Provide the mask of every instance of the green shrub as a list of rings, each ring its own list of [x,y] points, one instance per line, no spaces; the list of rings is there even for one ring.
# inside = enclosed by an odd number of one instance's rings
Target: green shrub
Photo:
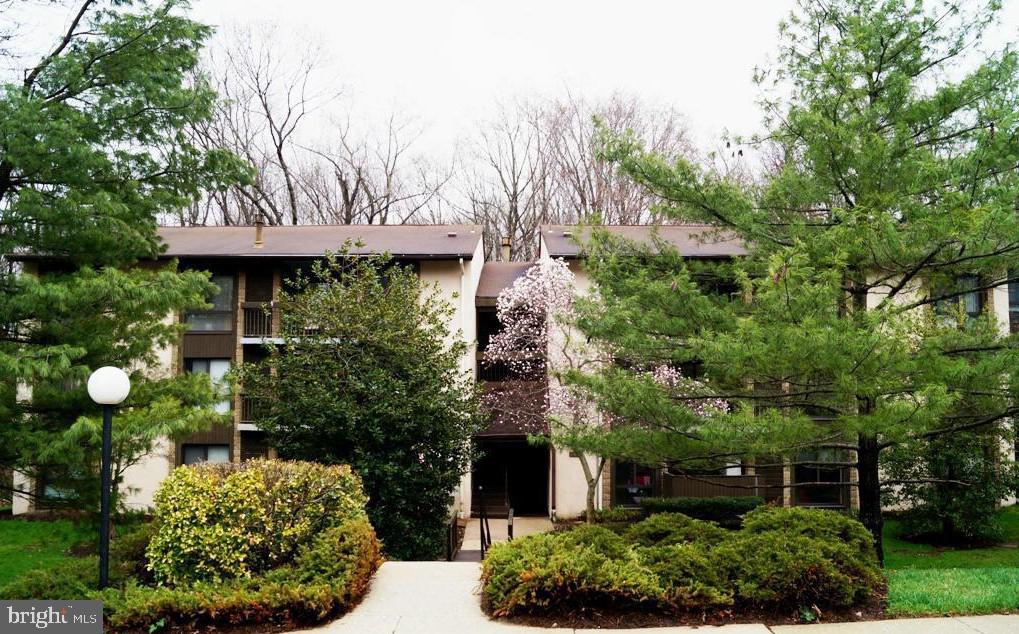
[[[624,539],[609,529],[595,525],[579,525],[571,530],[564,532],[559,536],[562,544],[570,546],[587,546],[608,557],[616,559],[625,557],[628,546]]]
[[[596,524],[611,523],[631,523],[639,521],[644,518],[644,511],[638,508],[617,507],[595,510],[594,519]]]
[[[796,608],[804,606],[835,607],[852,606],[868,598],[883,581],[866,531],[856,520],[840,515],[800,509],[771,509],[752,512],[744,529],[732,531],[676,513],[656,514],[632,526],[622,538],[604,527],[586,524],[566,531],[531,536],[494,546],[482,566],[483,604],[494,617],[528,613],[562,614],[585,609],[712,610],[735,603],[744,607]]]
[[[726,578],[719,573],[719,569],[706,548],[701,544],[676,544],[664,546],[642,547],[637,549],[638,556],[643,564],[658,577],[670,600],[677,607],[688,609],[710,606],[728,605],[732,603],[732,592],[726,587]]]
[[[164,481],[156,495],[156,522],[159,527],[146,552],[157,581],[172,585],[246,577],[269,570],[293,559],[299,548],[317,534],[347,519],[364,516],[366,499],[359,477],[346,466],[325,466],[313,463],[255,460],[236,465],[205,465],[178,468]]]
[[[149,567],[149,562],[146,552],[149,544],[157,531],[157,526],[152,522],[134,524],[118,531],[118,535],[111,541],[110,549],[111,569],[115,569],[120,577],[133,579],[140,583],[146,584],[154,581],[154,577]]]
[[[248,579],[234,579],[220,583],[200,582],[188,587],[173,588],[164,586],[151,587],[132,585],[120,591],[107,591],[102,594],[109,628],[116,630],[147,630],[157,623],[164,627],[171,626],[193,628],[291,622],[312,623],[333,616],[349,606],[343,598],[344,588],[325,581],[308,584],[283,583],[270,581],[262,576]]]
[[[670,512],[683,514],[693,518],[717,523],[728,528],[739,528],[743,516],[751,511],[764,504],[764,498],[751,496],[724,497],[713,497],[668,498],[658,497],[641,498],[640,505],[647,515]]]
[[[639,562],[636,556],[629,552],[621,559],[612,559],[593,547],[571,542],[567,534],[539,534],[493,546],[482,565],[483,605],[495,616],[548,611],[572,611],[590,608],[626,608],[642,606],[656,607],[665,603],[665,595],[658,578]]]
[[[381,562],[380,545],[374,530],[365,516],[348,520],[337,526],[326,529],[300,550],[292,570],[285,568],[276,571],[284,577],[288,577],[302,583],[311,583],[318,579],[330,579],[353,587],[349,590],[358,596],[366,590],[368,581]],[[364,587],[358,587],[364,581]]]
[[[47,600],[70,599],[84,599],[98,587],[98,557],[92,556],[78,559],[70,558],[55,565],[26,572],[0,589],[0,600],[25,600],[32,599]]]
[[[773,530],[759,533],[740,533],[714,549],[713,556],[720,569],[725,570],[738,601],[752,604],[769,604],[790,607],[817,605],[821,607],[850,606],[868,597],[882,579],[875,561],[864,561],[855,547],[831,537],[814,538]]]
[[[910,510],[902,514],[902,532],[910,540],[954,546],[995,543],[1005,538],[996,517],[1000,502],[1014,494],[1019,484],[1019,465],[1013,460],[1002,460],[1000,449],[1003,443],[1014,444],[1014,429],[1008,425],[995,425],[977,431],[945,435],[941,438],[914,440],[889,449],[882,462],[882,469],[887,471],[889,478],[904,482],[886,491],[888,502]]]
[[[293,565],[279,567],[265,575],[216,583],[199,582],[192,585],[173,588],[163,586],[149,587],[131,584],[120,590],[108,590],[102,594],[110,628],[122,630],[146,629],[160,621],[166,626],[197,628],[274,623],[315,623],[346,611],[363,596],[380,561],[380,545],[366,517],[355,517],[323,531],[301,547]]]
[[[759,534],[767,532],[777,531],[789,536],[799,535],[849,545],[865,563],[875,561],[874,543],[870,532],[857,520],[837,511],[796,507],[791,508],[775,507],[764,507],[749,513],[744,519],[742,532],[746,534]]]
[[[724,540],[728,532],[712,523],[694,519],[680,513],[663,513],[653,515],[642,521],[632,525],[624,534],[624,538],[633,545],[644,546],[680,544],[698,542],[708,544],[714,544]]]

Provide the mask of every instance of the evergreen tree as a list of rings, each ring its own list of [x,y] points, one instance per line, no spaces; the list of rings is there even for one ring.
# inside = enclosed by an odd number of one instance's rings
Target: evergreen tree
[[[187,18],[188,2],[171,0],[161,3],[83,0],[74,7],[65,31],[57,36],[51,50],[34,64],[0,82],[0,282],[0,375],[4,384],[0,404],[0,466],[19,471],[57,491],[63,503],[90,506],[98,498],[98,410],[85,393],[85,377],[98,366],[115,365],[129,370],[155,363],[157,350],[176,341],[182,327],[165,319],[176,312],[201,307],[214,289],[203,272],[177,272],[175,263],[160,265],[153,260],[162,250],[156,231],[158,217],[192,202],[201,192],[246,175],[239,161],[226,152],[203,152],[190,143],[185,132],[188,125],[209,118],[215,94],[204,86],[188,83],[210,29]],[[157,437],[182,435],[222,418],[209,408],[194,410],[215,400],[211,384],[200,378],[155,376],[136,369],[132,374],[132,393],[114,427],[115,462],[119,473],[151,448]],[[4,52],[4,67],[15,67],[21,58]]]
[[[880,551],[882,486],[881,452],[902,442],[939,438],[1002,424],[1018,412],[1015,389],[1019,363],[1015,337],[1005,337],[986,300],[993,294],[998,307],[1019,257],[1019,61],[1013,49],[984,53],[978,47],[999,6],[888,0],[838,0],[823,3],[804,1],[783,26],[778,68],[758,73],[758,81],[771,85],[763,102],[768,133],[756,143],[776,147],[780,163],[758,188],[731,181],[681,159],[673,162],[644,151],[629,138],[604,136],[604,156],[666,200],[671,220],[705,222],[745,242],[751,253],[731,265],[691,264],[666,245],[620,245],[602,235],[591,244],[588,261],[601,300],[584,306],[580,327],[626,362],[599,373],[572,377],[631,424],[587,438],[591,449],[683,471],[744,456],[783,455],[805,464],[822,460],[857,468],[861,519],[873,533]],[[698,362],[714,397],[726,398],[733,411],[706,419],[681,406],[685,399],[628,367]],[[737,293],[717,293],[720,279],[736,285]],[[944,478],[918,478],[910,484],[936,484]]]

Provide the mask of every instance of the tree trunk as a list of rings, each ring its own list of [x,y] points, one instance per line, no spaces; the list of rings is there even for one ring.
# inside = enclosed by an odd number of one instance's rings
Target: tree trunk
[[[858,461],[859,498],[860,502],[859,519],[872,534],[879,563],[883,566],[884,560],[882,531],[883,527],[883,516],[881,506],[879,462],[880,448],[877,438],[861,434],[859,438]]]
[[[588,480],[588,487],[586,497],[586,523],[593,524],[595,520],[595,499],[597,487],[597,480]]]

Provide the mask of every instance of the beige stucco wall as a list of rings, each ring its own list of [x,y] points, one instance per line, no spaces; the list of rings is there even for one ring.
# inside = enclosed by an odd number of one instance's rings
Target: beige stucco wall
[[[135,510],[144,510],[154,507],[154,495],[160,484],[170,473],[174,467],[174,443],[167,438],[163,438],[156,442],[151,453],[144,457],[136,464],[125,470],[120,490],[121,499],[125,507]]]
[[[467,349],[461,359],[460,367],[476,381],[476,320],[475,299],[477,287],[484,265],[483,241],[479,240],[477,247],[471,259],[456,260],[428,260],[419,262],[419,274],[423,281],[436,284],[443,299],[453,307],[454,311],[451,318],[449,342],[459,339],[468,343]],[[464,474],[458,487],[454,492],[452,510],[462,517],[469,517],[471,500],[471,478],[469,472]]]
[[[556,466],[555,473],[555,495],[550,504],[559,518],[568,518],[580,516],[586,509],[587,484],[580,458],[572,456],[568,450],[557,449],[555,453]],[[569,345],[566,340],[569,335],[577,340],[578,333],[565,330],[559,323],[551,326],[549,336],[550,340],[549,361],[553,367],[561,367],[565,362],[562,357],[562,350]],[[579,297],[587,295],[591,288],[591,282],[580,260],[573,259],[568,261],[569,267],[574,276],[574,294]],[[539,259],[546,261],[550,259],[543,237],[541,239]],[[603,500],[599,489],[595,497],[595,508],[602,508]],[[592,456],[587,456],[588,463],[595,467],[595,461]],[[591,417],[597,417],[597,413],[591,411]]]
[[[469,348],[461,359],[461,368],[474,376],[476,319],[474,307],[474,298],[483,265],[483,247],[480,240],[473,259],[455,260],[428,260],[420,262],[420,276],[423,281],[436,284],[442,298],[453,307],[450,328],[450,344],[456,337],[466,341]],[[162,439],[150,454],[125,472],[121,490],[125,503],[128,507],[140,509],[152,506],[154,493],[162,481],[175,466],[173,443],[168,439]],[[149,371],[172,373],[176,367],[176,351],[173,347],[157,350],[158,364]],[[470,500],[469,474],[455,496],[454,505],[469,509]]]

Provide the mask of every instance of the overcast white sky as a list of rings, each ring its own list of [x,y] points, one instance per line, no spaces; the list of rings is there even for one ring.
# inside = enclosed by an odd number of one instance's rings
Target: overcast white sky
[[[758,122],[751,72],[773,50],[778,22],[794,4],[791,0],[694,2],[677,0],[517,0],[509,3],[486,0],[382,0],[358,2],[319,0],[195,0],[196,17],[215,25],[257,20],[271,21],[320,43],[331,60],[339,82],[346,86],[357,111],[397,109],[418,119],[428,130],[426,144],[450,144],[469,131],[475,121],[490,116],[494,103],[524,96],[555,96],[569,90],[592,98],[619,90],[653,102],[675,106],[687,116],[699,142],[711,142],[723,128],[746,132]]]
[[[765,64],[776,48],[778,23],[794,5],[794,0],[520,0],[509,2],[480,0],[193,0],[195,17],[214,26],[274,23],[285,37],[280,47],[299,49],[312,42],[320,45],[328,67],[320,79],[345,93],[355,114],[384,116],[394,110],[416,121],[427,132],[417,150],[441,156],[472,130],[476,122],[492,115],[496,103],[517,98],[559,96],[567,90],[592,99],[616,91],[641,97],[652,104],[673,106],[685,115],[700,149],[714,148],[723,130],[746,134],[758,129],[757,90],[750,79],[755,66]],[[1007,0],[995,42],[1014,41],[1019,33],[1019,0]],[[53,15],[40,12],[37,20],[29,20],[24,28],[51,39],[57,31]]]
[[[357,112],[386,112],[396,109],[419,120],[428,131],[424,141],[433,152],[467,134],[476,121],[491,115],[494,103],[524,96],[553,96],[568,91],[595,98],[617,90],[673,107],[685,114],[700,148],[713,147],[724,129],[740,134],[755,131],[759,122],[755,87],[751,80],[754,65],[764,64],[775,49],[778,22],[795,6],[793,0],[521,0],[506,3],[489,0],[370,0],[357,2],[329,0],[194,0],[198,18],[219,25],[256,20],[274,22],[301,37],[321,43],[337,82],[345,87]],[[1014,39],[1019,30],[1019,2],[1006,0],[999,40]]]

